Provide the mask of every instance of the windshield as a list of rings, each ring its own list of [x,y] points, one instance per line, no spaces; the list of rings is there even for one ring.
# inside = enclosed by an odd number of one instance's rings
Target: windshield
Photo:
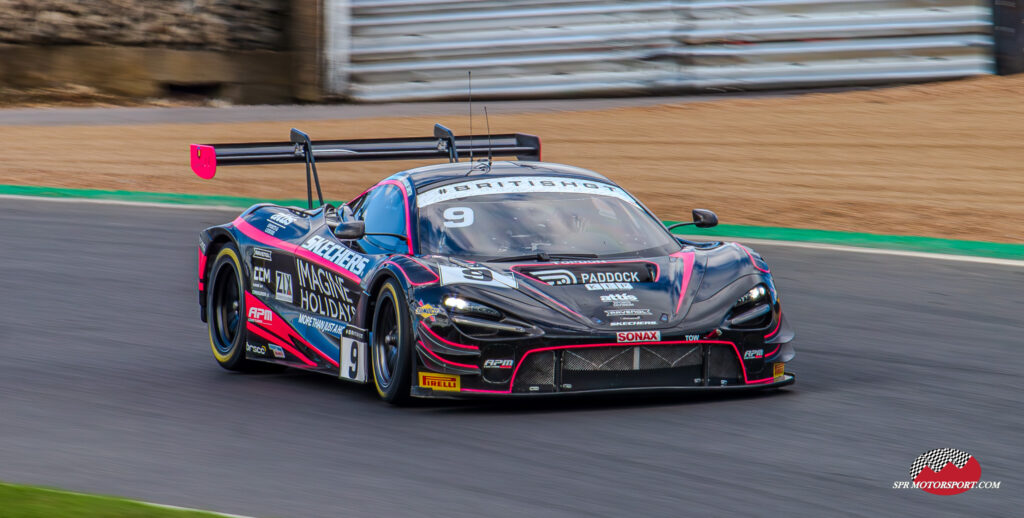
[[[623,258],[665,255],[679,250],[680,246],[656,219],[650,216],[622,189],[608,184],[587,181],[581,185],[600,187],[600,189],[532,189],[517,189],[513,192],[497,192],[505,189],[483,189],[457,190],[448,185],[418,195],[419,219],[419,246],[422,254],[450,255],[478,260],[495,260],[533,257],[544,258]],[[559,183],[579,181],[574,179],[552,178]],[[502,184],[490,179],[482,185]]]

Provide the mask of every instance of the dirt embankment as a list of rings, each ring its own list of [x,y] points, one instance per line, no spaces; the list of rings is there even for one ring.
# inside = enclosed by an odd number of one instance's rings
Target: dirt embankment
[[[725,223],[830,229],[1023,243],[1024,239],[1024,77],[985,77],[964,81],[857,92],[808,95],[782,99],[737,100],[552,114],[501,115],[491,118],[492,132],[531,132],[543,138],[545,160],[572,164],[602,172],[636,194],[663,219],[686,219],[692,206],[714,209]],[[435,120],[462,134],[469,128],[464,114],[447,117],[219,124],[179,124],[120,126],[0,127],[6,153],[0,183],[268,197],[303,197],[305,190],[302,166],[278,167],[222,168],[213,181],[201,181],[188,170],[187,145],[191,142],[284,140],[293,125],[321,139],[428,135]],[[327,196],[346,200],[389,173],[420,164],[382,162],[346,165],[324,164],[320,169]]]

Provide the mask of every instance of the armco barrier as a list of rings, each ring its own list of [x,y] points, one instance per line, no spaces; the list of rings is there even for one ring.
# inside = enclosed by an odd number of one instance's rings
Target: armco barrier
[[[473,71],[474,95],[482,97],[519,97],[644,94],[890,83],[961,77],[994,72],[991,4],[986,1],[944,0],[780,0],[606,1],[564,0],[324,0],[326,77],[327,92],[361,101],[397,101],[465,98],[467,70]]]

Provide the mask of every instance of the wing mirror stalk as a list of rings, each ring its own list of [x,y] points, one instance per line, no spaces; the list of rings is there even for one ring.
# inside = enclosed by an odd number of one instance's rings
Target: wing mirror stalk
[[[705,209],[693,209],[692,212],[693,221],[677,223],[667,227],[668,230],[683,226],[694,225],[699,228],[710,228],[716,226],[718,223],[717,215],[712,211]]]

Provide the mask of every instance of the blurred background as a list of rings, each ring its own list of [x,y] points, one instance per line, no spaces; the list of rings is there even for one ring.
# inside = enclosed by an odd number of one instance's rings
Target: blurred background
[[[981,74],[1020,72],[1024,67],[1021,49],[1020,7],[1015,3],[972,0],[787,0],[775,1],[499,0],[1,0],[0,5],[0,85],[32,98],[65,87],[70,98],[87,91],[130,99],[170,97],[215,98],[243,104],[333,100],[369,102],[453,99],[466,98],[466,71],[473,70],[479,98],[614,96],[865,85],[955,78]]]

